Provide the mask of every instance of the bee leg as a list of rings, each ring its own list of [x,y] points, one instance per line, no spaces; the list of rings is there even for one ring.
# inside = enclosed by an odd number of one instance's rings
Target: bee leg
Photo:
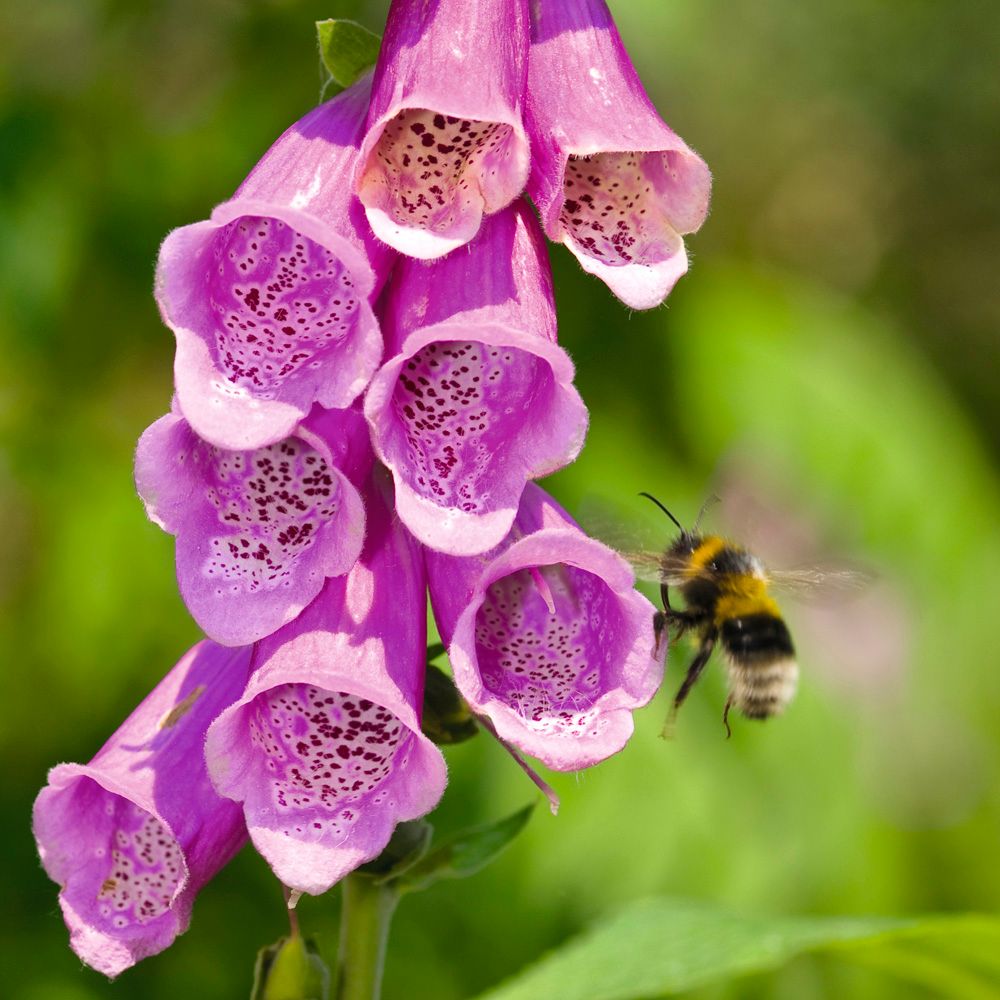
[[[669,609],[661,613],[665,625],[675,628],[674,637],[679,638],[683,636],[688,629],[704,627],[707,620],[705,615],[696,612]]]
[[[661,611],[654,612],[653,620],[654,634],[655,638],[652,656],[653,660],[659,660],[661,656],[663,643],[668,622],[667,615]]]
[[[727,740],[731,738],[731,729],[728,721],[728,717],[730,710],[734,702],[733,694],[730,694],[725,705],[723,717],[723,721],[727,734]]]
[[[683,682],[676,695],[669,714],[660,736],[667,737],[672,731],[678,711],[709,660],[716,640],[717,632],[713,629],[705,635],[698,652],[689,667]]]
[[[674,638],[680,638],[689,628],[698,627],[704,624],[704,617],[691,612],[674,610],[668,607],[665,611],[658,611],[654,613],[653,622],[655,641],[652,655],[654,659],[659,659],[662,649],[664,634],[670,626],[675,629]]]

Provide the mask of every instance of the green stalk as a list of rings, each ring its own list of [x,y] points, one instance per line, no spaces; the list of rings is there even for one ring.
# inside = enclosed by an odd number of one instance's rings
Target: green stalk
[[[379,1000],[390,924],[398,899],[398,891],[386,884],[379,884],[372,876],[354,873],[346,877],[342,883],[342,911],[339,961],[336,1000]]]

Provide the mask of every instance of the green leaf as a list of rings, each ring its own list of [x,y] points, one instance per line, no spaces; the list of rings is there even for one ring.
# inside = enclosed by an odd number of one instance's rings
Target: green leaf
[[[905,919],[857,917],[745,917],[698,904],[667,900],[650,900],[636,903],[595,925],[511,980],[482,996],[481,1000],[631,1000],[668,995],[747,974],[778,969],[800,954],[820,951],[882,969],[907,980],[942,991],[945,996],[978,1000],[996,996],[1000,981],[1000,919],[972,916]]]
[[[437,745],[451,745],[466,741],[478,733],[478,725],[468,706],[458,691],[452,679],[438,667],[428,662],[426,674],[421,728],[424,734]],[[428,661],[432,658],[435,647],[428,649]]]
[[[388,882],[408,870],[424,856],[429,848],[434,829],[430,823],[423,819],[412,821],[404,821],[397,825],[387,846],[378,857],[362,866],[358,869],[359,873],[375,876],[378,882]]]
[[[416,891],[426,888],[440,879],[465,877],[475,874],[495,859],[524,828],[534,808],[532,804],[499,821],[467,829],[450,838],[431,851],[398,880],[397,885],[400,892]]]
[[[381,38],[353,20],[329,19],[316,22],[323,85],[321,91],[321,101],[331,98],[354,83],[377,61]]]
[[[311,940],[307,941],[298,934],[294,934],[262,949],[258,952],[251,1000],[327,1000],[329,993],[330,973]]]
[[[1000,922],[996,918],[971,914],[946,917],[929,917],[921,919],[915,926],[868,945],[862,943],[852,949],[846,958],[892,974],[903,980],[923,986],[938,994],[957,1000],[994,1000],[1000,993]]]

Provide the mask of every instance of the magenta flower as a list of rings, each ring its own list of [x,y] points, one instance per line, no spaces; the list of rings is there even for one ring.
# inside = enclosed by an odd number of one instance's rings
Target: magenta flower
[[[603,0],[539,0],[531,5],[532,25],[526,122],[532,142],[532,167],[528,190],[541,215],[546,233],[553,241],[565,243],[585,270],[600,277],[625,304],[641,310],[660,304],[688,266],[682,235],[698,230],[707,214],[711,178],[705,163],[662,121],[645,93]]]
[[[455,554],[481,553],[497,545],[511,527],[526,480],[547,474],[573,460],[581,448],[587,426],[587,410],[572,384],[573,366],[567,354],[558,346],[550,275],[544,242],[535,220],[523,201],[487,220],[468,250],[429,264],[401,258],[382,309],[388,360],[374,377],[364,404],[377,453],[394,475],[399,516],[418,539],[428,546]]]
[[[221,715],[209,730],[206,746],[209,771],[219,793],[242,803],[252,842],[284,884],[299,891],[317,895],[384,849],[397,822],[421,817],[435,806],[445,787],[446,771],[442,754],[419,730],[426,652],[424,576],[418,551],[379,493],[384,483],[367,492],[368,535],[363,556],[347,577],[333,579],[297,620],[257,645],[256,671],[241,699]]]
[[[534,483],[526,487],[513,529],[502,545],[484,556],[462,559],[426,550],[431,601],[441,636],[446,642],[456,684],[474,712],[488,717],[500,737],[557,770],[575,770],[595,764],[621,749],[633,731],[632,710],[648,702],[662,681],[664,651],[654,654],[653,605],[634,589],[634,576],[628,564],[615,552],[583,534],[569,516]]]
[[[522,120],[528,38],[526,0],[435,0],[393,0],[376,68],[367,131],[362,145],[356,188],[376,236],[403,253],[423,259],[439,257],[472,239],[483,217],[504,208],[523,190],[529,170],[529,147]]]
[[[194,897],[247,840],[240,808],[215,794],[206,774],[203,751],[205,732],[212,719],[241,693],[249,673],[250,649],[226,649],[204,640],[190,650],[140,705],[87,765],[61,764],[50,770],[48,782],[35,801],[33,824],[41,860],[49,876],[61,886],[59,899],[73,950],[85,963],[112,978],[138,961],[165,949],[188,925]]]
[[[259,448],[287,437],[316,402],[328,408],[346,407],[363,391],[381,356],[380,332],[370,305],[388,274],[393,254],[372,237],[350,188],[371,79],[367,77],[287,129],[245,180],[232,200],[217,207],[210,219],[172,231],[163,243],[157,269],[156,292],[162,315],[176,335],[175,381],[180,410],[199,436],[224,449]]]
[[[136,453],[136,485],[151,520],[176,537],[176,564],[180,591],[189,611],[208,636],[225,645],[250,644],[292,620],[319,593],[326,578],[346,573],[359,557],[364,537],[364,508],[353,482],[362,482],[373,462],[366,424],[358,410],[325,411],[317,409],[289,438],[255,450],[226,451],[201,440],[183,418],[174,413],[161,417],[142,434]]]

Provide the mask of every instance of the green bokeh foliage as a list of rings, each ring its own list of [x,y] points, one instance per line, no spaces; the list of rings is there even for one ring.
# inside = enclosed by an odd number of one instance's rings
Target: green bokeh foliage
[[[578,364],[578,385],[593,414],[581,460],[551,480],[551,490],[596,531],[623,530],[661,545],[669,533],[662,516],[634,494],[649,489],[688,522],[712,488],[724,496],[709,523],[794,556],[782,525],[817,551],[847,556],[879,571],[876,605],[818,613],[787,606],[803,663],[802,691],[785,719],[722,736],[722,671],[712,668],[682,713],[674,742],[659,740],[665,698],[637,715],[637,735],[624,753],[582,776],[553,776],[564,805],[557,819],[540,810],[509,852],[474,879],[443,883],[400,904],[386,978],[386,997],[458,999],[490,987],[614,906],[652,895],[691,897],[751,913],[833,915],[995,910],[1000,897],[996,626],[1000,525],[997,300],[987,293],[999,266],[994,50],[983,41],[1000,28],[1000,9],[962,0],[951,5],[783,0],[633,0],[611,4],[635,60],[665,118],[711,163],[715,176],[714,212],[691,243],[693,267],[663,310],[633,315],[553,247],[562,340]],[[281,894],[262,861],[247,850],[200,897],[188,935],[111,986],[69,953],[53,887],[37,864],[27,822],[32,797],[53,762],[86,759],[197,635],[175,591],[171,540],[146,521],[131,484],[131,453],[140,431],[169,406],[172,344],[151,300],[152,261],[167,229],[202,217],[231,191],[274,137],[317,98],[314,20],[346,16],[381,31],[385,4],[207,0],[131,4],[110,0],[36,0],[5,20],[0,71],[0,220],[0,638],[3,650],[3,786],[5,994],[31,1000],[248,996],[255,950],[286,931]],[[533,792],[511,762],[483,737],[448,749],[451,784],[434,822],[441,834],[515,812]],[[847,970],[828,958],[802,958],[781,974],[761,974],[697,995],[753,998],[916,997],[878,971]],[[337,934],[336,895],[299,903],[303,928],[330,956]],[[691,651],[679,643],[669,666],[672,688]]]

